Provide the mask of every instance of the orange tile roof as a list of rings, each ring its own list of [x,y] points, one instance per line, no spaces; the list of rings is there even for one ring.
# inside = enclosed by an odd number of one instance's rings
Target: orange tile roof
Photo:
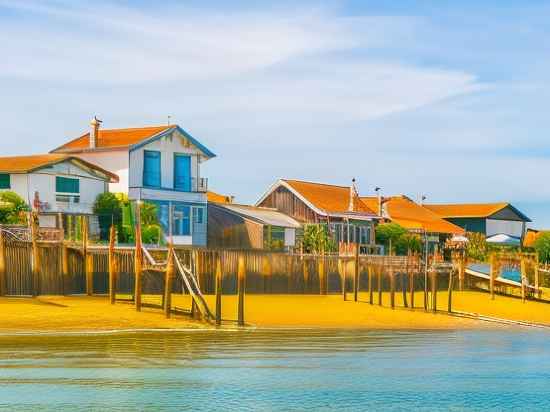
[[[97,149],[124,148],[131,146],[151,137],[165,130],[177,126],[173,125],[169,126],[157,126],[137,128],[109,129],[99,129],[96,147]],[[90,150],[90,134],[89,132],[53,150],[52,152],[68,153],[69,152],[78,152]]]
[[[232,203],[232,197],[230,196],[222,195],[208,190],[207,194],[207,198],[208,202],[221,203]]]
[[[283,179],[284,182],[297,192],[310,203],[318,209],[327,213],[340,214],[345,214],[350,213],[349,209],[350,197],[350,187],[309,182]],[[354,197],[354,208],[353,213],[358,213],[372,215],[377,214],[370,208],[357,196]]]
[[[416,203],[405,196],[391,196],[385,203],[385,208],[391,220],[407,229],[420,229],[428,232],[435,233],[464,234],[464,229],[445,220],[430,210]],[[368,205],[371,209],[378,209],[378,197],[361,197],[362,201]]]
[[[536,241],[539,237],[541,235],[545,233],[550,233],[550,231],[548,230],[542,230],[528,229],[523,240],[523,246],[526,247],[534,247]]]
[[[471,218],[483,218],[488,217],[508,206],[509,206],[509,203],[488,203],[484,204],[427,204],[423,206],[444,218],[462,217]]]
[[[5,157],[0,157],[0,172],[5,173],[28,173],[39,169],[57,164],[64,161],[72,161],[79,162],[90,168],[100,172],[110,178],[112,182],[118,182],[118,176],[94,164],[74,156],[72,156],[61,154],[44,154],[40,155],[19,156]]]

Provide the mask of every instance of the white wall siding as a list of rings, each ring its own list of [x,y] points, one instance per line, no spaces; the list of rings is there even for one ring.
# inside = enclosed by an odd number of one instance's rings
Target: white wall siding
[[[128,193],[129,183],[129,155],[127,150],[121,150],[117,151],[89,152],[79,153],[77,156],[89,162],[97,165],[108,171],[116,174],[119,178],[119,183],[109,183],[109,191],[116,193]]]
[[[496,234],[505,234],[522,238],[525,225],[524,222],[516,221],[486,219],[486,236],[492,236]]]

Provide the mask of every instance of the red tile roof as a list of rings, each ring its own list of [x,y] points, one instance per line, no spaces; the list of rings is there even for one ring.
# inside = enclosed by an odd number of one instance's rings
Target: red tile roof
[[[350,187],[309,182],[283,179],[284,182],[316,208],[329,214],[349,214],[350,194]],[[370,208],[356,195],[354,198],[354,204],[353,213],[357,213],[371,215],[377,214]]]
[[[137,128],[109,129],[99,129],[95,148],[100,149],[126,148],[152,137],[170,128],[176,127],[175,125],[169,126],[157,126]],[[89,132],[65,144],[52,151],[53,152],[61,153],[78,152],[90,150],[90,136]]]
[[[464,229],[445,220],[435,213],[421,205],[417,204],[406,196],[391,196],[385,203],[385,208],[391,220],[407,229],[418,229],[433,233],[464,234]],[[365,203],[372,209],[378,209],[378,197],[361,197],[361,200]]]
[[[0,173],[29,173],[36,170],[66,161],[72,161],[78,163],[80,163],[89,168],[97,171],[109,177],[112,182],[118,182],[118,176],[94,164],[81,159],[77,157],[61,154],[44,154],[40,155],[18,156],[4,157],[0,157]]]

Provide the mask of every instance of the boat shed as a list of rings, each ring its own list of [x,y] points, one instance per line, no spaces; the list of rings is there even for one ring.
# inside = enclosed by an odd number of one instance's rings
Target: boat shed
[[[213,248],[246,249],[258,249],[280,251],[295,247],[296,243],[297,232],[301,227],[300,223],[288,215],[271,208],[244,205],[209,202],[208,207],[208,247]]]

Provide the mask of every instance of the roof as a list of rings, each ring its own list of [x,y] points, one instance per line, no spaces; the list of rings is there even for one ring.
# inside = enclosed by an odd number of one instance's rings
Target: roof
[[[104,175],[112,182],[118,182],[119,180],[118,176],[104,169],[99,166],[74,156],[62,154],[42,154],[40,155],[17,156],[5,157],[0,157],[0,173],[29,173],[43,168],[52,166],[67,161],[78,164],[79,166],[91,169]]]
[[[385,207],[390,219],[394,222],[409,230],[418,229],[433,233],[464,234],[464,229],[445,220],[435,213],[428,209],[416,203],[406,196],[400,196],[394,196],[386,198]],[[378,197],[361,197],[361,200],[372,209],[378,208]]]
[[[350,187],[294,180],[281,179],[278,183],[283,185],[293,192],[317,212],[326,215],[344,215],[353,218],[355,214],[358,217],[376,217],[376,213],[365,204],[361,200],[357,194],[354,195],[353,204],[353,211],[349,211],[350,197]],[[276,184],[270,192],[275,189],[278,185]]]
[[[543,230],[527,229],[526,233],[523,240],[523,246],[526,247],[534,247],[536,241],[541,235],[546,233],[550,233],[550,230]]]
[[[465,204],[426,204],[423,206],[444,218],[487,218],[504,209],[509,208],[523,220],[529,223],[531,220],[521,212],[509,203],[505,202],[501,202],[499,203],[487,203]]]
[[[88,132],[73,140],[53,150],[52,153],[76,153],[116,149],[133,149],[143,144],[146,144],[170,133],[176,129],[208,157],[215,157],[215,154],[209,150],[183,129],[177,125],[165,125],[163,126],[153,126],[137,128],[105,129],[99,129],[95,149],[90,148],[90,133]]]
[[[216,203],[213,207],[219,207],[243,217],[265,225],[275,226],[287,228],[300,228],[301,226],[299,222],[287,215],[274,209],[270,208],[232,204],[222,204]]]
[[[223,203],[232,203],[232,196],[229,196],[216,193],[217,192],[208,191],[207,194],[207,198],[208,202]]]
[[[515,237],[510,235],[504,234],[496,234],[489,237],[487,237],[486,242],[489,243],[498,244],[503,245],[516,246],[520,245],[521,241],[520,237]]]

